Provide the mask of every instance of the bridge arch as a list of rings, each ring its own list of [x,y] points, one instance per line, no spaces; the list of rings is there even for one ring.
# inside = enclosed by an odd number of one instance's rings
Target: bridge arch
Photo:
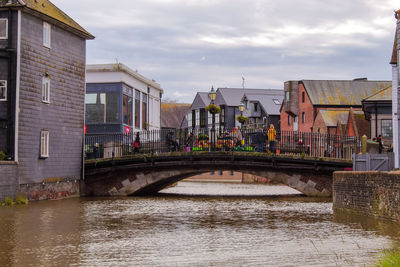
[[[228,153],[207,153],[195,155],[160,155],[147,157],[125,158],[86,162],[85,169],[84,191],[87,196],[113,196],[146,195],[153,194],[174,183],[194,175],[214,171],[234,171],[258,175],[285,184],[308,196],[329,197],[332,193],[332,173],[336,170],[341,170],[350,164],[346,162],[335,162],[312,159],[291,158],[266,155],[239,155]]]

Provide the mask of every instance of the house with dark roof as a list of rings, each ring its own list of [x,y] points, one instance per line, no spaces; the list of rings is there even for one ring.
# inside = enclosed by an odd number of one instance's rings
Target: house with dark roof
[[[289,81],[285,82],[284,87],[285,95],[283,104],[281,108],[281,131],[317,132],[326,133],[335,132],[334,125],[337,125],[338,121],[344,118],[343,111],[349,111],[351,107],[355,111],[362,111],[362,105],[361,101],[365,98],[386,88],[391,85],[391,81],[369,81],[366,79],[357,79],[353,80],[311,80]]]
[[[231,88],[218,88],[216,92],[216,98],[214,103],[220,107],[220,113],[215,116],[215,126],[217,130],[230,129],[234,127],[239,127],[240,123],[235,118],[241,114],[238,107],[245,94],[248,94],[249,96],[266,94],[266,92],[272,93],[271,89],[253,89]],[[196,95],[189,112],[184,119],[188,123],[182,124],[183,127],[200,128],[212,128],[212,115],[204,109],[211,103],[208,92],[198,92]],[[281,101],[279,94],[274,99],[276,98]]]
[[[0,151],[6,154],[7,162],[0,164],[0,200],[7,196],[13,196],[16,191],[26,192],[29,199],[44,199],[50,196],[57,197],[60,190],[64,196],[79,194],[79,181],[82,177],[82,150],[84,143],[84,123],[86,40],[95,38],[71,18],[48,0],[0,0]],[[53,193],[48,195],[51,186]]]
[[[245,108],[243,114],[244,116],[248,117],[248,121],[246,122],[246,126],[253,128],[264,127],[273,124],[275,129],[279,130],[280,126],[280,108],[282,104],[284,94],[283,90],[267,89],[261,89],[260,92],[254,93],[245,93],[241,100],[244,104]]]

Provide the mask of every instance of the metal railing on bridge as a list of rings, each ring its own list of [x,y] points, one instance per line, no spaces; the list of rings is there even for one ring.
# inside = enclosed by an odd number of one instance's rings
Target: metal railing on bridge
[[[353,154],[358,154],[361,150],[361,142],[360,138],[351,136],[343,136],[308,132],[288,131],[277,132],[268,138],[268,134],[267,130],[253,129],[239,129],[235,128],[230,130],[194,129],[187,129],[163,130],[156,130],[144,131],[126,134],[87,135],[85,138],[85,159],[104,158],[110,158],[138,154],[151,154],[172,152],[221,151],[230,151],[255,152],[283,154],[299,154],[303,156],[316,157],[325,157],[343,159],[351,159]]]

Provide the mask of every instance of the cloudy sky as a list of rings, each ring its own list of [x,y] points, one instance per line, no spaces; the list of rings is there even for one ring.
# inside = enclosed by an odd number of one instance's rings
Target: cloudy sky
[[[151,79],[155,79],[165,91],[165,98],[191,103],[197,91],[209,91],[211,87],[242,87],[242,77],[245,77],[245,88],[270,88],[283,89],[283,81],[299,79],[351,79],[359,77],[367,77],[372,80],[391,80],[391,69],[389,62],[393,45],[395,27],[394,10],[400,8],[400,2],[396,0],[278,0],[120,0],[116,1],[104,0],[51,0],[97,38],[87,43],[87,63],[113,63],[117,60]]]

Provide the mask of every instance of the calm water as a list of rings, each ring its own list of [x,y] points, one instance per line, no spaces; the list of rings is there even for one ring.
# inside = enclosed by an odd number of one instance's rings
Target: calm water
[[[0,207],[0,266],[365,266],[370,266],[382,249],[390,247],[400,236],[400,227],[393,223],[345,214],[332,214],[332,203],[326,200],[297,197],[266,197],[261,195],[288,194],[295,192],[286,187],[255,185],[206,183],[192,183],[186,182],[164,191],[173,195],[163,194],[155,197],[139,198],[135,197],[115,199],[74,199],[34,203],[30,203],[28,207]],[[210,191],[217,196],[206,196]]]

